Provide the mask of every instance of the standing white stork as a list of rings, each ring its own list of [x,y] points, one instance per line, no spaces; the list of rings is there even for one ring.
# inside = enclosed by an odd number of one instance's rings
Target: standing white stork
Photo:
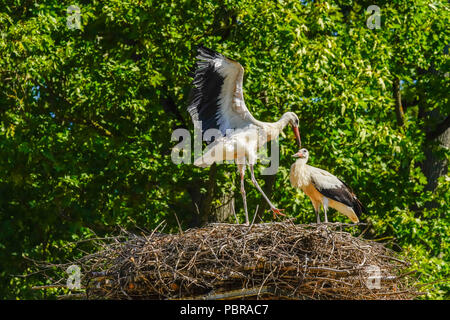
[[[247,162],[251,173],[251,181],[269,204],[275,219],[277,214],[284,215],[271,202],[260,187],[254,175],[254,165],[257,159],[257,152],[265,143],[277,137],[288,123],[292,126],[299,147],[302,145],[298,128],[299,120],[295,113],[291,112],[284,113],[279,121],[272,123],[259,121],[255,119],[246,107],[243,94],[243,79],[244,69],[238,62],[231,60],[220,54],[204,47],[198,47],[197,62],[191,95],[191,102],[188,109],[196,127],[201,129],[203,135],[208,129],[216,129],[220,136],[213,140],[205,135],[207,143],[211,143],[202,157],[195,160],[194,165],[203,167],[208,166],[215,162],[220,162],[228,160],[233,160],[237,163],[240,174],[241,186],[246,223],[249,223],[244,182],[244,178]]]
[[[353,192],[350,187],[337,177],[326,171],[306,164],[309,157],[309,152],[304,148],[292,156],[300,158],[291,166],[290,175],[290,182],[295,187],[301,188],[311,200],[314,207],[317,218],[317,223],[320,223],[319,209],[322,204],[325,217],[325,222],[328,222],[327,215],[328,205],[350,218],[355,223],[359,222],[358,216],[366,210]]]

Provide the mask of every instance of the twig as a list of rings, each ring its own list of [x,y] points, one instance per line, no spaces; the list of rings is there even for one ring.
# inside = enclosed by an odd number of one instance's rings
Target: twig
[[[234,200],[232,203],[232,211],[235,218],[236,224],[239,224],[239,221],[235,211]]]
[[[174,210],[174,214],[179,228],[179,233],[182,234],[183,234],[183,231],[179,220],[175,211]]]

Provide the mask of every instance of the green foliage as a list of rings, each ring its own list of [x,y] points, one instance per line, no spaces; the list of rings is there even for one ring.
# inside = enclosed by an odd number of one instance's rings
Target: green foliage
[[[244,84],[246,104],[257,119],[274,122],[287,110],[299,114],[303,143],[311,152],[311,164],[328,170],[347,181],[370,212],[361,219],[374,225],[367,234],[371,238],[389,237],[416,260],[421,282],[428,285],[428,298],[449,298],[449,181],[447,173],[441,177],[435,190],[427,190],[427,178],[423,171],[427,148],[432,147],[435,155],[448,160],[449,152],[427,136],[439,124],[432,113],[449,116],[448,86],[449,5],[446,1],[403,0],[380,2],[381,29],[370,29],[366,26],[368,1],[275,1],[188,0],[168,1],[80,1],[75,4],[81,9],[81,28],[73,30],[67,27],[67,8],[75,3],[67,1],[0,1],[0,297],[13,299],[55,297],[57,291],[35,291],[31,286],[45,284],[45,280],[37,276],[21,278],[32,270],[32,263],[24,257],[58,263],[80,254],[69,242],[114,233],[117,227],[151,229],[166,219],[169,232],[178,230],[175,213],[185,229],[196,224],[198,194],[205,194],[209,170],[171,162],[171,149],[176,142],[170,140],[173,130],[180,127],[193,128],[186,110],[191,79],[188,75],[195,62],[195,45],[203,44],[239,61],[246,70]],[[290,187],[288,176],[295,146],[292,134],[287,132],[280,140],[281,162],[271,199],[299,222],[315,221],[312,206],[304,194]],[[220,196],[235,186],[235,165],[220,165],[217,169],[214,206],[220,206]],[[396,121],[393,85],[396,78],[401,80],[401,94],[405,101],[404,126],[399,127]],[[259,193],[247,187],[250,212],[261,201]],[[238,216],[243,216],[240,198],[236,197]],[[333,221],[346,221],[344,217],[332,214]],[[271,220],[271,214],[265,212],[264,219]]]

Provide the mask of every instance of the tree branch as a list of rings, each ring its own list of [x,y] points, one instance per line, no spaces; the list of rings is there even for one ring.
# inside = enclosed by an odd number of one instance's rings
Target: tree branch
[[[400,81],[398,77],[394,77],[393,89],[393,93],[395,101],[395,109],[396,113],[397,123],[400,127],[404,126],[404,115],[401,98],[400,87]]]

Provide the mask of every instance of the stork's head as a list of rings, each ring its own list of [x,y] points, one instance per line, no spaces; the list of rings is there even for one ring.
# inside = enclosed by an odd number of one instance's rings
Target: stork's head
[[[299,130],[299,119],[297,115],[293,112],[288,112],[284,115],[288,118],[289,124],[290,124],[292,128],[298,144],[299,149],[301,146],[301,140]]]
[[[306,163],[309,157],[309,153],[307,149],[303,148],[304,149],[301,149],[295,154],[292,156],[297,158],[304,159]]]

